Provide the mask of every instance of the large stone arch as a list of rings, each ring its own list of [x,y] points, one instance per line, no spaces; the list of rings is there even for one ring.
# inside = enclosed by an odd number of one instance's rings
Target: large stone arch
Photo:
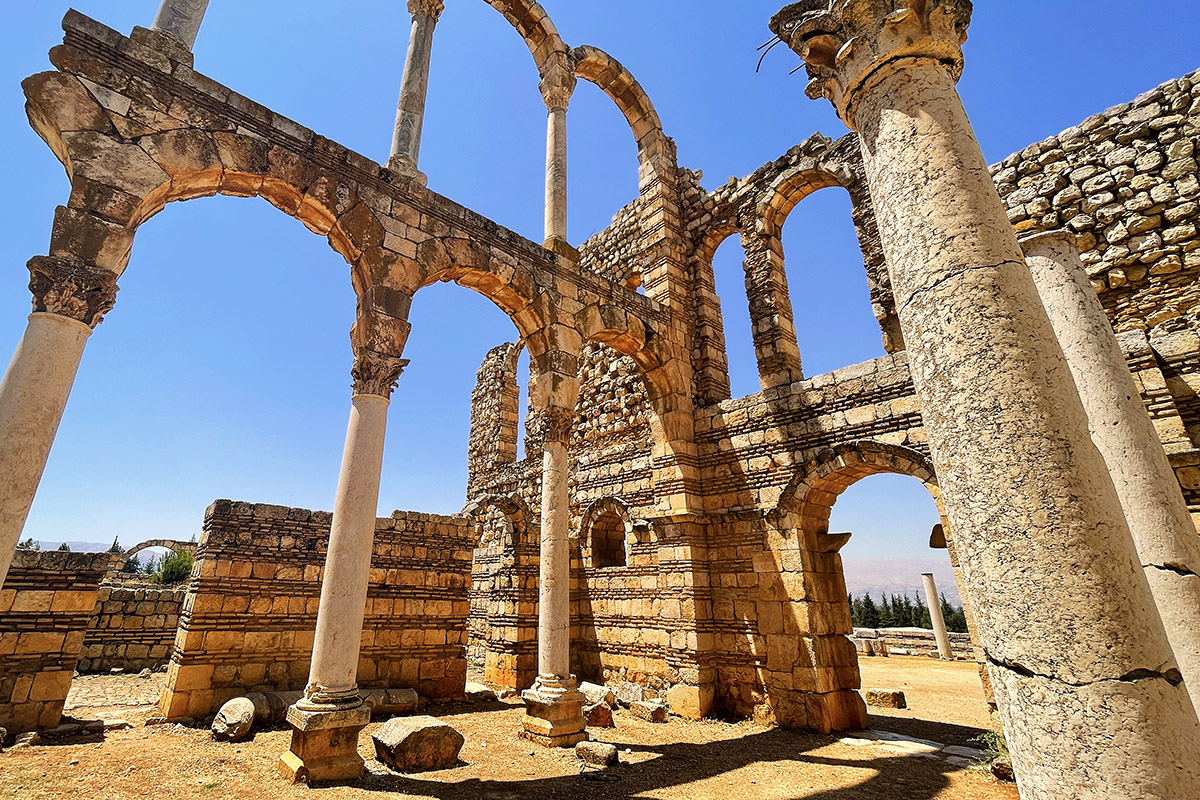
[[[523,0],[487,0],[488,4],[502,14],[521,36],[529,49],[540,74],[545,75],[549,67],[549,63],[555,54],[566,55],[569,50],[551,19],[540,3]]]
[[[601,49],[590,45],[575,47],[571,52],[576,75],[596,85],[617,105],[629,124],[640,151],[649,148],[651,144],[664,137],[663,128],[660,118],[649,96],[630,71],[616,59]]]
[[[126,550],[120,557],[120,568],[124,568],[132,559],[145,550],[153,548],[164,548],[174,552],[184,552],[195,555],[199,546],[194,542],[186,542],[168,539],[151,539],[138,544]]]

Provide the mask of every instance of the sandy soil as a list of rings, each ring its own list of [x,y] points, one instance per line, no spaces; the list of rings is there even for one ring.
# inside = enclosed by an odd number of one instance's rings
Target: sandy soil
[[[1015,788],[980,771],[954,766],[943,759],[899,754],[877,747],[852,746],[828,737],[763,728],[747,723],[672,721],[654,726],[621,711],[616,714],[617,729],[593,730],[594,738],[619,745],[624,763],[609,781],[582,774],[572,752],[540,749],[517,737],[521,707],[504,703],[437,705],[429,711],[458,728],[467,738],[458,768],[409,776],[391,774],[373,758],[369,727],[359,742],[369,773],[354,786],[314,789],[292,786],[273,776],[276,760],[288,744],[290,733],[281,729],[257,732],[250,741],[236,744],[214,743],[204,728],[140,725],[152,712],[152,706],[113,706],[109,701],[129,702],[127,691],[143,699],[162,681],[128,676],[82,679],[68,711],[78,719],[119,718],[135,723],[135,728],[6,751],[0,757],[0,797],[117,800],[149,798],[322,798],[326,800],[379,797],[499,800],[622,798],[810,800],[1018,800]],[[977,675],[972,684],[973,666],[894,658],[864,661],[864,685],[905,689],[912,710],[872,716],[874,726],[944,742],[966,741],[964,731],[987,722]],[[919,734],[902,729],[916,724]]]

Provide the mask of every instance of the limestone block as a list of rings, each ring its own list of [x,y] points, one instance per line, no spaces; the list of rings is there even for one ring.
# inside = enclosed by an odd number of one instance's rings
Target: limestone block
[[[630,709],[634,716],[653,723],[665,723],[667,720],[667,711],[665,706],[659,701],[637,701],[630,704]]]
[[[599,767],[617,766],[620,762],[618,749],[613,745],[601,742],[586,741],[575,744],[575,752],[580,761],[588,765]]]
[[[865,689],[862,693],[867,704],[871,706],[886,708],[903,709],[908,708],[905,695],[903,691],[882,689]]]
[[[581,691],[587,699],[588,705],[594,705],[603,703],[611,709],[617,708],[617,697],[615,693],[607,687],[588,682],[582,682],[579,686],[579,691]]]
[[[449,768],[458,764],[458,755],[465,741],[463,736],[451,726],[431,716],[391,719],[372,735],[377,759],[397,772],[408,773]]]
[[[236,742],[243,740],[248,736],[255,718],[255,707],[253,702],[245,697],[232,699],[223,705],[217,714],[211,726],[213,740]]]
[[[615,724],[611,707],[604,703],[597,703],[583,707],[583,712],[586,722],[587,727],[606,728],[610,728],[615,727]]]

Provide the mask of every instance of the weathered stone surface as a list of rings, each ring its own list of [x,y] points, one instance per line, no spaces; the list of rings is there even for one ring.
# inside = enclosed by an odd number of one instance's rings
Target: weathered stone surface
[[[605,703],[598,703],[596,704],[584,707],[583,711],[587,727],[610,728],[615,727],[615,724],[611,707]]]
[[[224,704],[218,712],[211,726],[211,732],[214,740],[235,742],[244,740],[249,734],[255,719],[255,704],[250,700],[244,697],[231,700]]]
[[[602,703],[613,709],[617,708],[617,698],[614,692],[606,686],[603,686],[588,682],[583,682],[579,684],[579,689],[587,699],[588,706],[592,706]]]
[[[883,689],[864,689],[863,694],[867,705],[872,706],[888,708],[904,709],[908,707],[904,691]]]
[[[575,752],[580,761],[591,766],[604,767],[617,766],[620,762],[618,748],[611,744],[600,742],[585,741],[575,745]]]
[[[667,721],[667,711],[665,706],[659,702],[655,701],[637,701],[630,704],[630,710],[635,717],[654,723],[663,723]]]
[[[474,702],[494,702],[498,700],[496,692],[488,686],[479,683],[467,682],[465,689],[465,695],[468,700]]]
[[[458,761],[458,755],[465,741],[463,736],[451,726],[432,717],[414,717],[390,720],[372,735],[377,759],[397,772],[408,773],[443,769],[456,765]]]

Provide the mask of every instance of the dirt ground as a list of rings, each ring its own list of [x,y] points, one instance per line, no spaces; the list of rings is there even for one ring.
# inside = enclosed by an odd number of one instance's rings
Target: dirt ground
[[[288,744],[290,732],[280,729],[259,731],[248,741],[236,744],[213,743],[205,727],[141,726],[154,710],[146,701],[161,686],[162,676],[108,676],[78,679],[67,710],[75,719],[126,719],[134,728],[11,750],[0,755],[0,796],[18,798],[66,798],[120,800],[204,798],[360,800],[377,797],[498,800],[653,798],[776,800],[1017,800],[1016,789],[981,771],[951,764],[943,758],[900,753],[881,746],[856,746],[828,737],[718,721],[688,722],[673,718],[666,724],[652,725],[619,710],[616,729],[592,730],[593,737],[619,746],[623,764],[607,776],[583,775],[572,752],[544,750],[518,738],[521,706],[503,703],[435,705],[428,711],[455,726],[467,738],[457,768],[409,776],[391,774],[373,756],[370,734],[380,723],[373,723],[360,739],[360,752],[367,761],[367,775],[353,786],[314,789],[288,784],[274,776],[275,762]],[[873,727],[948,743],[965,743],[988,722],[974,665],[944,664],[927,659],[863,659],[864,686],[905,689],[911,710],[873,714]]]

